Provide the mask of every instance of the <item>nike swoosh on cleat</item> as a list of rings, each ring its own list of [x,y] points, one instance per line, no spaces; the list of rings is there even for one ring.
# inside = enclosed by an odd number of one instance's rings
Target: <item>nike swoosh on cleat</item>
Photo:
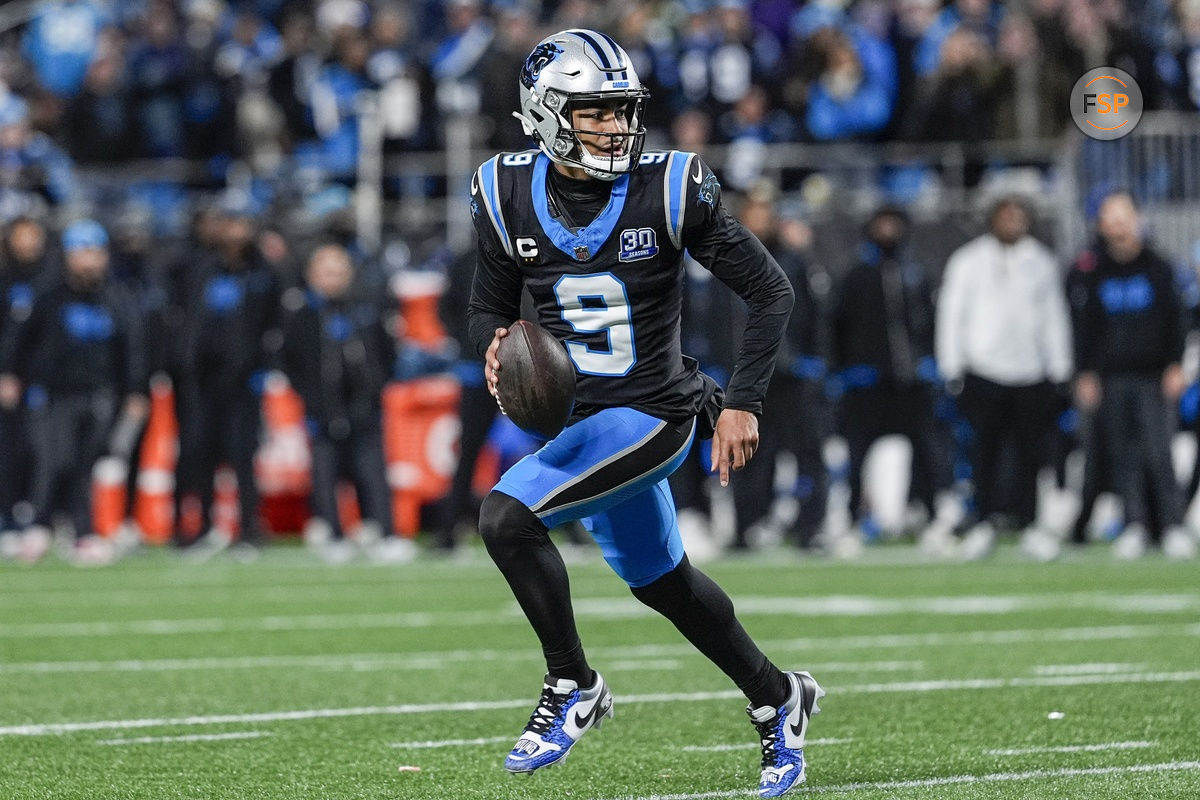
[[[698,159],[697,159],[695,163],[696,170],[692,177],[693,181],[698,184],[702,183],[703,172],[702,167]]]
[[[792,734],[797,737],[802,736],[804,731],[804,720],[806,713],[807,703],[806,705],[807,695],[803,679],[799,679],[798,684],[801,695],[798,705],[801,712],[800,724],[792,723],[790,727]]]
[[[574,722],[579,729],[584,729],[600,715],[602,702],[598,701],[593,705],[591,709],[587,714],[581,715],[577,712],[575,713]]]

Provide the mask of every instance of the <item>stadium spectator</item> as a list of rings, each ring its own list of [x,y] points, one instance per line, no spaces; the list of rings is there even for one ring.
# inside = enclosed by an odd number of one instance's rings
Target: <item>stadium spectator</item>
[[[372,51],[367,63],[367,73],[372,83],[380,88],[380,110],[382,114],[386,144],[391,149],[415,149],[432,145],[432,127],[433,115],[429,112],[431,88],[427,69],[419,57],[417,35],[413,28],[412,12],[405,4],[385,3],[377,6],[370,26]]]
[[[437,45],[430,59],[431,72],[436,85],[438,107],[445,113],[474,113],[479,109],[481,100],[478,68],[493,39],[494,30],[490,20],[483,12],[480,0],[450,0],[445,6],[447,34]]]
[[[826,422],[824,386],[826,371],[824,323],[826,310],[818,304],[828,298],[818,296],[814,288],[828,291],[829,275],[811,260],[812,231],[800,220],[779,220],[773,191],[766,184],[749,193],[738,217],[775,257],[791,283],[796,299],[767,393],[760,422],[761,443],[758,452],[733,485],[737,531],[734,544],[739,547],[753,546],[762,537],[753,531],[772,524],[770,519],[775,497],[776,463],[780,454],[788,453],[795,459],[797,473],[792,495],[798,502],[798,514],[785,534],[791,543],[806,548],[812,546],[825,515],[828,490],[828,480],[822,454]]]
[[[984,51],[994,48],[999,38],[1001,26],[1005,16],[1004,4],[990,0],[954,0],[941,11],[925,31],[914,53],[914,66],[919,76],[929,76],[945,65],[946,57],[946,42],[957,33],[968,33]]]
[[[214,68],[217,51],[222,43],[222,31],[225,21],[223,4],[212,0],[198,0],[184,5],[183,38],[188,50],[188,74],[184,90],[185,134],[185,152],[188,158],[214,160],[214,167],[235,153],[237,140],[236,99],[235,86],[228,80],[217,75]]]
[[[211,528],[214,475],[222,462],[228,459],[237,475],[242,550],[248,554],[262,542],[258,519],[258,498],[253,459],[259,443],[261,393],[268,358],[269,332],[275,328],[279,302],[278,280],[256,247],[253,211],[246,198],[228,194],[217,213],[217,249],[188,270],[181,338],[180,382],[176,392],[180,400],[180,448],[177,472],[177,545],[198,544],[204,552],[222,549],[232,543],[232,532]]]
[[[789,140],[794,133],[790,118],[784,113],[770,109],[767,92],[763,87],[754,85],[726,112],[719,118],[717,126],[722,138],[731,144],[723,176],[732,190],[745,191],[762,177],[763,163],[767,144]]]
[[[885,129],[890,119],[897,92],[897,77],[894,53],[889,44],[855,28],[847,33],[831,26],[818,31],[810,40],[820,64],[818,74],[809,91],[805,121],[809,135],[817,141],[864,139],[874,138]]]
[[[1172,407],[1184,388],[1180,363],[1184,343],[1182,312],[1172,269],[1147,243],[1137,207],[1129,193],[1115,191],[1100,204],[1097,226],[1099,240],[1093,252],[1092,265],[1071,301],[1079,304],[1079,327],[1075,334],[1078,368],[1076,396],[1081,409],[1096,412],[1100,436],[1112,473],[1111,482],[1120,494],[1124,508],[1125,527],[1113,546],[1114,555],[1122,560],[1142,557],[1150,541],[1161,542],[1163,552],[1173,558],[1194,558],[1197,544],[1182,522],[1182,503],[1169,448],[1175,420]]]
[[[443,551],[454,550],[464,537],[461,531],[474,528],[478,519],[479,499],[474,496],[472,485],[479,457],[499,410],[484,381],[482,360],[475,356],[470,347],[466,316],[476,258],[475,250],[471,249],[463,252],[449,263],[447,287],[439,300],[439,315],[448,334],[459,346],[459,357],[452,368],[461,385],[459,406],[460,434],[458,459],[450,490],[442,504],[441,514],[434,531],[434,546]]]
[[[327,244],[317,247],[309,257],[305,274],[307,290],[297,308],[289,309],[282,323],[283,343],[280,355],[285,374],[303,401],[312,447],[312,514],[329,536],[318,537],[321,557],[329,563],[344,563],[353,557],[356,543],[373,560],[392,564],[411,559],[416,552],[411,541],[394,537],[390,490],[387,482],[382,440],[382,392],[396,362],[396,342],[387,330],[380,308],[354,295],[355,269],[348,252],[339,245]],[[341,478],[350,478],[356,488],[364,522],[355,544],[346,539],[338,511],[336,486]]]
[[[268,94],[282,114],[284,122],[284,149],[289,152],[297,141],[310,138],[315,134],[309,112],[313,87],[321,68],[321,59],[317,52],[312,17],[302,9],[290,8],[286,13],[282,25],[282,56],[269,71],[267,82]]]
[[[130,297],[108,277],[108,235],[94,220],[78,220],[67,227],[61,238],[66,261],[62,280],[36,298],[26,320],[8,329],[0,352],[0,402],[9,412],[17,408],[24,393],[25,417],[34,454],[34,468],[30,497],[33,508],[33,524],[24,531],[21,558],[32,562],[42,558],[50,544],[52,517],[60,512],[70,516],[76,541],[74,556],[81,565],[109,563],[115,554],[111,543],[94,535],[91,512],[91,468],[109,446],[109,437],[120,414],[138,421],[147,414],[143,330]]]
[[[1072,376],[1071,330],[1065,295],[1054,255],[1029,234],[1030,212],[1022,199],[1007,196],[992,206],[988,232],[957,249],[947,263],[937,303],[936,354],[939,370],[973,429],[972,475],[977,523],[964,538],[961,551],[967,559],[979,559],[991,551],[998,526],[1023,530],[1022,549],[1041,560],[1057,555],[1058,536],[1037,528],[1037,475],[1059,407],[1055,387],[1065,387]]]
[[[679,89],[679,64],[672,30],[656,13],[656,8],[649,4],[628,0],[616,6],[616,15],[619,32],[618,38],[623,44],[640,76],[656,102],[647,112],[646,126],[649,130],[666,132],[672,119],[689,108],[685,95]]]
[[[1181,77],[1178,83],[1176,104],[1181,108],[1200,111],[1200,71],[1193,66],[1200,62],[1200,3],[1195,0],[1185,0],[1174,7],[1179,18],[1180,42],[1176,50],[1177,70]]]
[[[832,310],[831,365],[841,389],[839,427],[849,448],[850,511],[860,530],[832,544],[836,553],[853,557],[863,533],[870,533],[874,523],[862,483],[864,462],[872,444],[887,434],[903,435],[912,445],[912,494],[923,503],[933,520],[946,516],[951,478],[947,455],[934,415],[934,385],[938,378],[933,355],[934,315],[932,292],[925,267],[913,258],[907,246],[909,223],[906,212],[894,206],[885,206],[874,212],[866,226],[860,261],[842,278]]]
[[[71,160],[46,134],[32,129],[29,117],[29,107],[25,100],[14,94],[0,95],[0,216],[11,217],[37,210],[47,201],[53,205],[65,205],[76,198],[77,185]]]
[[[935,69],[920,77],[914,102],[904,127],[905,137],[925,141],[951,141],[978,142],[987,139],[993,129],[993,113],[1000,74],[999,68],[984,38],[966,27],[956,27],[941,40],[940,56]]]
[[[518,83],[512,79],[519,71],[526,57],[538,38],[530,8],[522,3],[513,3],[510,7],[500,10],[496,34],[479,63],[481,113],[492,122],[489,130],[484,132],[486,141],[490,149],[505,151],[518,151],[527,149],[531,143],[518,122],[512,118],[510,110],[519,106]]]
[[[33,309],[36,296],[58,278],[59,265],[49,252],[47,231],[40,221],[31,217],[18,217],[6,227],[0,257],[0,344],[14,330],[27,321]],[[6,535],[5,546],[11,556],[19,553],[19,538],[15,532],[31,523],[27,501],[22,509],[17,508],[18,503],[28,500],[33,462],[28,427],[24,419],[23,407],[19,404],[11,409],[0,405],[0,535]]]
[[[128,66],[132,84],[134,109],[141,155],[155,157],[177,157],[185,154],[185,92],[192,67],[189,54],[172,5],[153,1],[148,6],[142,25],[144,33],[131,50]]]
[[[70,97],[77,93],[83,84],[87,69],[101,47],[103,34],[112,22],[100,3],[83,0],[48,0],[37,5],[35,13],[25,32],[21,50],[32,65],[38,81],[42,87],[61,97]]]
[[[89,66],[80,92],[68,102],[63,117],[63,137],[67,150],[76,161],[83,164],[117,164],[143,153],[134,114],[133,99],[124,63],[117,53],[99,55]]]
[[[681,349],[698,361],[702,372],[722,386],[727,386],[737,357],[737,342],[731,337],[711,335],[714,330],[738,330],[745,322],[745,306],[739,297],[694,259],[684,256],[684,284],[680,322]],[[668,479],[677,511],[678,527],[689,558],[699,563],[716,557],[718,537],[712,527],[712,493],[719,490],[713,483],[711,469],[711,444],[705,440],[694,440],[687,458]]]
[[[317,164],[326,174],[343,177],[354,175],[359,151],[359,93],[374,87],[366,71],[371,46],[364,32],[357,28],[345,27],[339,30],[333,45],[335,59],[323,67],[313,86],[311,102],[313,125],[318,137]]]

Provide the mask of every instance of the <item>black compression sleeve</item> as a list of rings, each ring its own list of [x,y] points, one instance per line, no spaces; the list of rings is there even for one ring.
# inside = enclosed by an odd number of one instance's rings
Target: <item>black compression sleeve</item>
[[[520,316],[520,300],[522,285],[522,277],[516,265],[502,255],[497,253],[483,241],[479,241],[477,262],[467,314],[468,334],[477,356],[483,357],[494,336],[495,328],[507,327]]]
[[[763,399],[774,367],[776,353],[784,336],[794,300],[794,292],[784,272],[760,241],[718,204],[706,225],[686,242],[690,254],[739,295],[748,305],[747,320],[740,351],[726,391],[725,407],[761,413]]]

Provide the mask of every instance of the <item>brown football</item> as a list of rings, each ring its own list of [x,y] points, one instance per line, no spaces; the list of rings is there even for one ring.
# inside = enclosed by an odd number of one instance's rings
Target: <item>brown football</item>
[[[500,403],[507,416],[521,429],[545,439],[551,439],[561,431],[570,415],[575,395],[575,371],[564,346],[547,330],[527,320],[517,320],[509,329],[508,335],[499,341],[497,357],[501,365],[497,385]]]

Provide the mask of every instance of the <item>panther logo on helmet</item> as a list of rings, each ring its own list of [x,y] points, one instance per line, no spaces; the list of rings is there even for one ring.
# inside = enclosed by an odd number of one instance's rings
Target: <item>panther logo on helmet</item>
[[[563,49],[552,42],[542,42],[532,51],[525,61],[521,75],[521,82],[527,88],[533,88],[542,70],[563,53]]]

